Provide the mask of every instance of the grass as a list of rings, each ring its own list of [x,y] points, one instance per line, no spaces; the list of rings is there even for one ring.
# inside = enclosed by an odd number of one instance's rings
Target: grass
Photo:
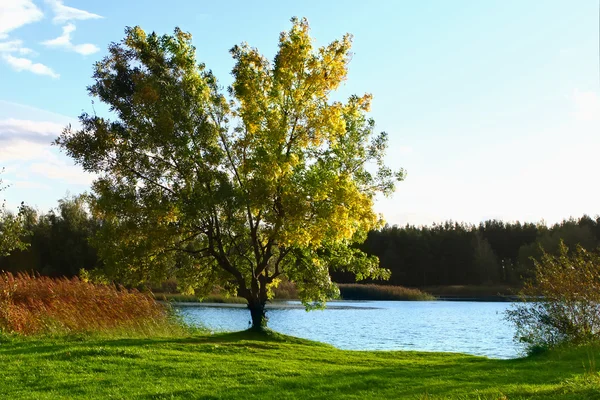
[[[344,300],[435,300],[435,297],[429,294],[416,289],[408,288],[400,286],[393,286],[370,284],[339,284],[340,294]]]
[[[459,354],[415,352],[363,352],[338,350],[330,346],[277,334],[263,335],[246,332],[226,334],[163,338],[133,339],[6,338],[0,345],[0,392],[4,398],[19,399],[331,399],[523,399],[600,399],[600,377],[592,361],[600,357],[600,347],[561,349],[526,359],[496,360]]]

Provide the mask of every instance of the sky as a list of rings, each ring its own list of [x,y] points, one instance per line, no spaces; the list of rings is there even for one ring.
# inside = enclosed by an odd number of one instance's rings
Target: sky
[[[56,206],[58,199],[87,191],[93,179],[51,143],[67,124],[76,124],[78,114],[95,110],[100,114],[107,109],[87,95],[94,63],[107,54],[108,44],[123,39],[125,27],[139,25],[145,30],[171,34],[175,26],[192,33],[199,60],[211,68],[223,85],[230,85],[233,62],[227,50],[245,41],[271,59],[275,56],[279,32],[289,29],[291,16],[308,17],[317,46],[326,44],[348,32],[355,36],[349,75],[336,97],[373,93],[372,115],[378,130],[389,133],[388,165],[408,171],[406,180],[398,184],[394,196],[378,199],[375,207],[389,224],[425,225],[448,220],[476,223],[488,219],[553,223],[566,218],[600,214],[600,185],[598,174],[600,139],[599,0],[519,0],[321,1],[241,1],[211,2],[200,0],[103,0],[0,0],[0,167],[6,169],[0,177],[11,186],[1,194],[10,209],[23,202],[44,212]]]

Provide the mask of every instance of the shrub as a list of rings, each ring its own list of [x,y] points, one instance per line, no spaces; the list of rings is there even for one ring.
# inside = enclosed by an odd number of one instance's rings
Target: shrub
[[[408,288],[401,286],[391,286],[371,284],[339,284],[340,294],[343,299],[348,300],[435,300],[435,297],[418,289]]]
[[[173,315],[167,307],[156,302],[151,295],[113,285],[89,283],[76,277],[70,279],[64,278],[56,279],[22,273],[16,275],[5,273],[0,275],[0,332],[28,335],[44,334],[120,332],[144,334],[162,332],[172,329],[177,325]]]
[[[565,244],[561,242],[557,256],[544,252],[539,260],[534,260],[534,278],[526,284],[521,292],[522,303],[518,303],[507,312],[507,319],[516,325],[516,339],[528,344],[530,352],[535,352],[565,343],[582,343],[600,340],[600,254],[587,251],[579,245],[571,254]]]

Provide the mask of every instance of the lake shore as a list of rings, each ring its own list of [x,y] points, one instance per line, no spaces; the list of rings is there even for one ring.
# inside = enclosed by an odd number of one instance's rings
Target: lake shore
[[[10,339],[0,342],[0,394],[13,400],[32,399],[132,399],[198,399],[203,398],[226,399],[288,399],[311,398],[344,399],[382,399],[399,398],[420,399],[445,398],[522,399],[526,398],[559,399],[597,399],[600,378],[589,361],[593,357],[600,360],[600,348],[594,347],[558,350],[533,357],[509,360],[497,360],[461,354],[396,351],[342,351],[328,345],[277,334],[266,336],[243,332],[226,334],[202,335],[179,338],[74,338],[48,338]]]
[[[175,307],[208,307],[231,308],[247,308],[247,304],[231,303],[201,302],[169,302],[169,304]],[[267,303],[265,307],[267,309],[300,309],[304,310],[305,306],[298,301],[294,300],[274,300]],[[378,309],[378,307],[373,307],[361,305],[352,306],[337,304],[338,300],[334,300],[327,302],[326,309]],[[341,303],[348,303],[348,301],[338,301]]]
[[[491,301],[512,302],[520,300],[518,294],[520,288],[516,287],[499,285],[456,285],[434,286],[415,288],[409,288],[398,286],[371,284],[339,284],[342,300],[357,300],[372,301],[383,300],[414,301],[429,301],[433,300],[448,301],[480,301],[487,302]],[[244,307],[247,303],[245,299],[238,297],[230,297],[214,294],[202,299],[192,295],[185,295],[177,293],[155,293],[156,299],[160,301],[168,301],[180,306],[184,306],[189,303],[200,304],[210,306],[215,306],[215,304],[237,304]],[[287,284],[283,291],[275,290],[275,302],[298,299],[294,285]]]

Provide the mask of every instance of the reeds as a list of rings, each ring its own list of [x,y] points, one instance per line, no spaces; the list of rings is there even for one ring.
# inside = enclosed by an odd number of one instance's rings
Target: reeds
[[[151,295],[113,285],[94,284],[75,278],[52,278],[22,273],[15,275],[3,272],[0,276],[0,333],[9,333],[25,335],[45,334],[98,333],[114,331],[142,333],[151,333],[174,324],[173,317],[166,307],[156,302]]]
[[[391,286],[371,284],[338,284],[339,287],[341,298],[345,300],[435,300],[435,297],[418,289],[408,288],[401,286]]]

